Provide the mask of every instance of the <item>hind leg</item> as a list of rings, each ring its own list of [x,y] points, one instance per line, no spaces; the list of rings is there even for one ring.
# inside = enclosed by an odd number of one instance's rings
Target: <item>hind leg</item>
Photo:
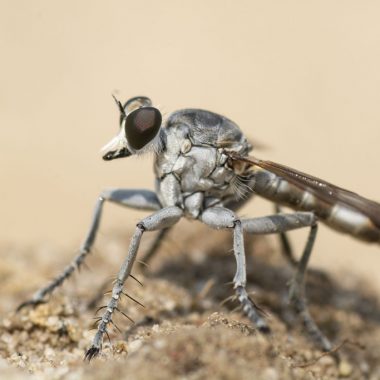
[[[297,266],[296,271],[290,283],[289,292],[289,300],[294,306],[301,319],[306,330],[314,342],[324,351],[330,351],[332,347],[331,343],[318,327],[310,314],[307,305],[307,301],[305,293],[305,276],[309,259],[311,254],[317,233],[318,225],[316,224],[311,226],[307,242],[300,260]]]
[[[331,350],[332,346],[329,341],[320,330],[310,314],[307,306],[307,302],[305,294],[305,285],[304,280],[308,262],[312,251],[317,232],[318,227],[316,218],[314,214],[310,212],[297,212],[290,214],[278,214],[270,216],[258,218],[242,220],[243,227],[244,231],[255,234],[285,233],[287,231],[305,227],[310,227],[310,231],[308,239],[300,261],[296,265],[296,271],[291,281],[289,292],[289,299],[295,308],[300,317],[307,332],[311,338],[322,350],[327,351]]]
[[[285,258],[288,263],[293,267],[296,268],[298,263],[298,262],[293,253],[292,245],[291,245],[290,241],[286,232],[281,232],[280,231],[279,236],[281,247],[281,252]],[[275,207],[275,211],[277,214],[281,214],[281,208],[280,206],[276,204]]]

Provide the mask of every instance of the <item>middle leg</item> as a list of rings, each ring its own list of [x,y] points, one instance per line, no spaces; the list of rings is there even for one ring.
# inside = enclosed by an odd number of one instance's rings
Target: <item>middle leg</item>
[[[246,263],[242,223],[231,210],[221,207],[214,207],[205,210],[201,216],[201,221],[212,228],[216,229],[229,228],[233,229],[233,246],[237,267],[233,281],[235,291],[239,301],[243,307],[244,312],[258,330],[264,333],[269,333],[270,330],[266,323],[265,319],[260,314],[260,310],[248,294],[246,290]]]

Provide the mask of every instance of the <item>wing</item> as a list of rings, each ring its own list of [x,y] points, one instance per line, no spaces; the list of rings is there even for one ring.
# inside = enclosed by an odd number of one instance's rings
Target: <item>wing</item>
[[[318,178],[291,168],[271,161],[261,160],[251,156],[247,157],[243,157],[232,154],[229,154],[231,159],[246,163],[252,166],[257,166],[275,174],[303,190],[310,191],[313,195],[332,206],[339,203],[361,212],[369,218],[376,226],[380,228],[380,204],[376,202],[363,197],[355,193],[339,187]]]

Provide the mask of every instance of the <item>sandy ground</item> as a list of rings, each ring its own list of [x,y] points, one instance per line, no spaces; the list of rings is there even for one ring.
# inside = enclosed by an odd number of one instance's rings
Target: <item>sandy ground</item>
[[[228,233],[206,230],[190,223],[192,235],[186,227],[181,232],[185,237],[180,244],[171,233],[144,275],[136,266],[135,274],[143,283],[143,288],[131,279],[127,280],[128,293],[144,304],[144,308],[124,298],[120,306],[136,323],[131,323],[119,314],[115,320],[120,332],[115,329],[110,330],[111,345],[106,339],[101,356],[89,363],[82,359],[95,331],[90,331],[96,309],[105,303],[106,297],[98,296],[111,287],[112,278],[125,253],[128,239],[125,234],[115,233],[94,251],[88,262],[90,270],[83,270],[56,292],[49,302],[31,310],[25,309],[17,314],[12,310],[68,262],[72,253],[59,251],[53,247],[30,247],[2,246],[1,274],[0,370],[7,379],[100,379],[119,378],[142,379],[333,379],[339,378],[380,380],[380,305],[377,293],[361,278],[343,273],[333,278],[326,273],[314,270],[309,273],[307,287],[312,313],[321,328],[336,345],[346,342],[339,350],[340,364],[331,356],[321,356],[304,334],[297,318],[287,304],[286,285],[292,272],[276,248],[263,238],[246,240],[249,288],[255,299],[267,312],[272,335],[268,337],[259,334],[239,311],[234,301],[221,305],[222,301],[232,294],[230,282],[235,270],[234,259],[229,249],[231,241]],[[146,250],[153,237],[146,235],[141,250]]]

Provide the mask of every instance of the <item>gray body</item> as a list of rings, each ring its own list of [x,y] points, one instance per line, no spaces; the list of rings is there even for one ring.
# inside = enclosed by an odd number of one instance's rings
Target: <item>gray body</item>
[[[141,220],[137,225],[129,246],[128,253],[115,280],[111,297],[98,321],[98,328],[91,347],[85,355],[89,360],[100,352],[103,340],[115,311],[121,312],[117,305],[122,294],[134,299],[125,293],[124,284],[128,277],[133,277],[131,272],[143,234],[148,231],[159,231],[158,239],[162,238],[168,229],[184,217],[197,220],[214,229],[230,229],[233,233],[233,247],[236,264],[236,271],[233,281],[236,296],[247,316],[260,332],[270,332],[268,327],[258,308],[246,291],[246,267],[244,247],[244,233],[263,234],[279,233],[285,242],[285,231],[306,227],[310,228],[308,240],[290,285],[289,296],[307,331],[317,345],[325,351],[331,350],[331,344],[318,328],[309,313],[304,293],[304,276],[317,231],[317,218],[339,230],[368,241],[380,241],[380,222],[376,212],[365,214],[365,208],[376,204],[371,202],[311,177],[308,180],[335,191],[345,202],[333,202],[321,195],[271,172],[249,160],[248,155],[252,148],[237,125],[223,116],[207,111],[196,109],[184,109],[170,115],[165,125],[161,127],[161,117],[158,110],[152,108],[150,98],[136,96],[123,105],[117,101],[121,114],[121,127],[118,135],[106,145],[104,159],[109,160],[143,153],[154,147],[155,154],[154,170],[156,177],[155,192],[143,189],[111,189],[102,192],[96,204],[90,228],[77,256],[57,277],[34,294],[33,298],[19,306],[39,304],[79,268],[92,249],[100,223],[103,207],[106,201],[133,208],[154,211],[151,215]],[[254,192],[277,203],[287,205],[299,211],[288,214],[283,213],[257,218],[242,219],[235,213]],[[158,134],[142,148],[139,134],[144,135],[149,121]],[[160,244],[156,242],[145,257],[150,257]],[[248,160],[231,160],[234,154]],[[295,173],[299,178],[303,173]],[[129,142],[126,136],[132,136]]]
[[[380,226],[363,211],[340,202],[327,202],[306,189],[299,187],[274,173],[256,166],[242,169],[237,173],[237,167],[229,164],[227,153],[234,153],[244,157],[253,149],[237,125],[223,116],[207,111],[196,109],[186,109],[175,112],[169,117],[166,127],[161,130],[161,138],[163,142],[163,149],[156,157],[154,168],[156,176],[156,192],[163,207],[176,205],[183,209],[186,217],[196,219],[206,208],[216,206],[227,207],[233,202],[237,202],[248,192],[253,192],[276,203],[290,207],[296,210],[314,212],[321,221],[336,230],[369,242],[380,242]]]

